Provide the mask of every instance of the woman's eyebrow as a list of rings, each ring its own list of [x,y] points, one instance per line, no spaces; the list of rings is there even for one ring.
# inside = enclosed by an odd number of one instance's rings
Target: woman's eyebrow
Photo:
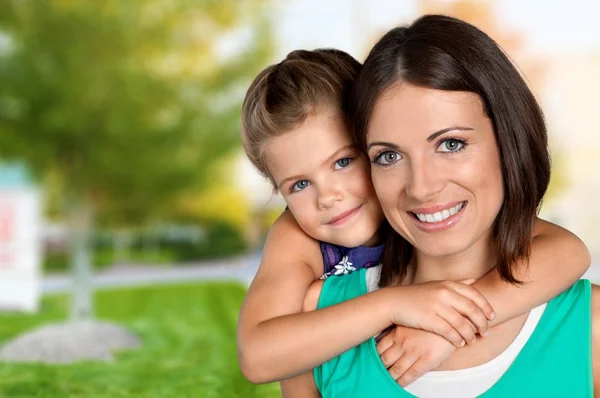
[[[450,131],[456,130],[465,131],[471,131],[474,129],[469,127],[456,126],[452,126],[452,127],[445,128],[434,133],[430,135],[427,139],[428,143],[434,140],[441,135]]]
[[[438,137],[450,131],[456,130],[463,131],[473,131],[474,129],[470,127],[460,126],[454,126],[442,129],[430,135],[426,140],[430,142],[434,140]],[[388,142],[380,141],[370,143],[367,147],[367,151],[374,146],[381,146],[394,149],[400,149],[398,145]]]
[[[399,147],[395,144],[389,142],[377,141],[378,142],[373,142],[367,145],[367,151],[371,149],[372,147],[377,146],[381,146],[390,148],[395,149],[399,149]]]

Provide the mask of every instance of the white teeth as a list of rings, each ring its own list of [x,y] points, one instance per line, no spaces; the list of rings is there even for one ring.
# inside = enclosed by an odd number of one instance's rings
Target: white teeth
[[[436,212],[431,214],[427,214],[415,213],[415,214],[420,221],[429,223],[440,222],[458,213],[462,209],[464,201],[449,209],[446,209],[441,212]]]

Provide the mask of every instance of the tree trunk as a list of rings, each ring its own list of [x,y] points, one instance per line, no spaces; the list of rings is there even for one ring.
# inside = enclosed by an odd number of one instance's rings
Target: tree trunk
[[[126,264],[130,262],[131,258],[131,251],[132,239],[133,239],[131,231],[124,228],[113,231],[112,238],[113,236],[113,264]]]
[[[92,289],[91,248],[92,211],[85,202],[77,202],[70,210],[69,219],[70,223],[69,227],[70,231],[72,282],[72,297],[71,320],[75,322],[88,321],[92,319],[93,303]]]

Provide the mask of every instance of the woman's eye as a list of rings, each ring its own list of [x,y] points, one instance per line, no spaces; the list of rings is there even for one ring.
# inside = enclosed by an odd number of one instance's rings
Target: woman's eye
[[[352,160],[351,158],[344,158],[337,160],[335,163],[334,169],[342,169],[347,167],[351,164]]]
[[[466,144],[462,141],[457,139],[449,139],[442,141],[439,145],[438,149],[439,148],[441,152],[457,152],[463,149],[465,145]]]
[[[299,180],[301,181],[297,181],[292,187],[291,192],[296,192],[300,191],[304,189],[311,184],[310,183],[308,180]]]
[[[376,156],[376,157],[373,163],[383,166],[388,166],[396,162],[401,159],[401,155],[397,152],[393,151],[385,151]]]

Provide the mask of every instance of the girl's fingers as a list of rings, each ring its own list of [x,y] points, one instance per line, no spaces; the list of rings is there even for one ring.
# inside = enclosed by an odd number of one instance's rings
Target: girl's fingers
[[[432,331],[433,332],[443,337],[450,342],[456,346],[461,347],[465,345],[465,341],[456,329],[442,317],[438,316],[437,320],[433,326]]]
[[[482,336],[486,335],[489,329],[489,322],[484,313],[475,303],[461,295],[456,295],[450,304],[457,314],[461,315],[461,317],[466,323],[467,319],[476,328],[475,332],[479,332]]]
[[[413,355],[406,354],[391,366],[388,370],[389,374],[394,380],[398,380],[419,358]]]
[[[377,353],[380,355],[388,349],[393,345],[394,341],[392,336],[389,334],[380,339],[376,346],[377,350]]]
[[[405,387],[409,385],[428,371],[428,364],[421,358],[414,362],[412,366],[407,369],[397,380],[397,382],[400,386]]]
[[[476,331],[471,327],[469,323],[464,316],[451,307],[452,308],[447,308],[438,314],[453,327],[460,335],[463,341],[468,343],[472,343],[475,339],[475,335]]]
[[[495,317],[495,313],[492,307],[486,298],[476,289],[472,287],[467,284],[459,283],[454,283],[450,286],[457,293],[472,301],[475,304],[483,311],[488,320],[493,320]]]
[[[401,345],[395,344],[389,348],[380,355],[380,358],[385,367],[388,368],[401,359],[405,352]]]

